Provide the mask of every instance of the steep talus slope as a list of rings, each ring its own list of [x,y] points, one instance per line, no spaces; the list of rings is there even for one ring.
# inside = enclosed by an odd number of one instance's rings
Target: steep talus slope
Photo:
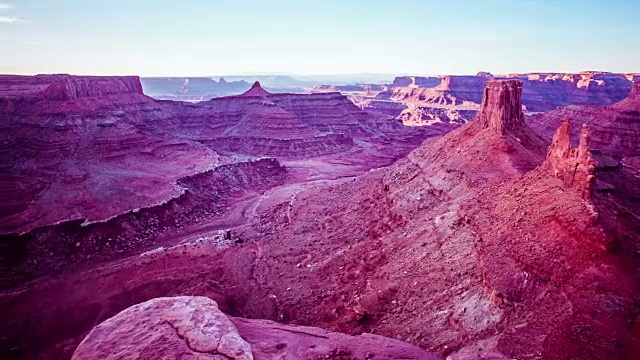
[[[561,128],[551,147],[525,124],[521,109],[522,83],[518,81],[488,82],[480,113],[474,120],[447,135],[424,144],[389,168],[374,170],[362,176],[305,188],[282,188],[280,196],[253,209],[253,221],[233,229],[230,239],[196,237],[177,247],[163,248],[84,271],[34,281],[0,297],[1,322],[12,325],[0,333],[2,348],[32,359],[40,352],[47,358],[68,358],[90,328],[130,306],[159,296],[196,295],[212,297],[226,314],[248,318],[260,318],[350,333],[371,332],[416,344],[423,349],[456,359],[475,359],[485,355],[500,359],[629,359],[640,350],[638,342],[638,256],[629,250],[638,244],[637,210],[631,200],[622,201],[621,196],[638,191],[639,179],[623,169],[609,169],[602,177],[615,188],[606,192],[598,172],[594,183],[587,138],[575,149],[566,137],[568,124]],[[612,220],[624,208],[627,212],[623,221]]]
[[[247,97],[266,97],[272,94],[263,89],[259,81],[256,81],[251,87],[250,89],[243,93],[238,96]]]

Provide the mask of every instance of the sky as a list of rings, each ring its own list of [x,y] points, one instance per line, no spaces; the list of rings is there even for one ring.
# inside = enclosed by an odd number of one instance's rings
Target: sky
[[[47,73],[160,76],[202,76],[249,73],[328,74],[368,73],[406,74],[410,75],[469,74],[486,71],[498,74],[522,72],[575,72],[589,70],[620,72],[640,72],[640,0],[634,0],[359,0],[200,0],[0,0],[0,73],[26,74]]]

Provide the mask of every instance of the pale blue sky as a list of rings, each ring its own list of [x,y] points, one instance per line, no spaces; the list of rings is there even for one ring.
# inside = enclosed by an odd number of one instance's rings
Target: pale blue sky
[[[307,0],[172,0],[0,0],[0,73],[134,74],[148,76],[187,76],[229,74],[243,72],[276,72],[310,74],[357,73],[468,74],[484,71],[496,73],[546,71],[571,72],[586,70],[600,70],[618,72],[640,72],[640,0],[451,0]]]

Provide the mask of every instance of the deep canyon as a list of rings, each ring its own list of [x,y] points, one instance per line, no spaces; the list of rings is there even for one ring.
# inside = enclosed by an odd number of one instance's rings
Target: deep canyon
[[[640,79],[637,74],[586,72],[577,74],[529,74],[419,77],[402,75],[389,84],[319,85],[281,84],[282,92],[241,81],[52,75],[0,77],[0,359],[146,359],[171,354],[184,359],[639,359],[640,347]]]

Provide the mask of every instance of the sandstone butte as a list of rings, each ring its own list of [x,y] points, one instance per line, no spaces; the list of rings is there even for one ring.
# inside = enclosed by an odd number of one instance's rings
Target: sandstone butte
[[[393,164],[353,176],[304,184],[291,180],[306,168],[285,166],[276,159],[255,159],[180,178],[187,197],[156,210],[129,214],[134,221],[92,227],[64,224],[5,240],[22,244],[12,268],[31,281],[12,283],[0,299],[1,336],[8,354],[26,358],[70,358],[101,351],[99,338],[117,345],[130,343],[132,334],[152,343],[161,335],[144,331],[148,326],[163,332],[170,329],[153,324],[164,319],[188,331],[193,321],[217,317],[225,331],[212,330],[204,335],[233,337],[235,356],[248,356],[247,343],[255,356],[292,349],[329,348],[320,358],[338,359],[363,358],[425,358],[431,355],[375,356],[389,349],[379,337],[373,350],[365,346],[370,333],[409,343],[439,357],[450,359],[632,359],[640,353],[638,266],[640,211],[637,200],[640,184],[632,166],[608,165],[589,150],[595,143],[595,126],[583,127],[581,140],[574,149],[569,122],[559,123],[552,143],[529,126],[523,111],[523,82],[519,80],[487,81],[477,117],[445,135],[426,141]],[[339,94],[311,95],[302,107],[303,95],[272,94],[264,97],[238,97],[215,99],[202,105],[169,104],[206,116],[222,130],[245,103],[267,100],[303,119],[302,123],[324,132],[338,127],[337,117],[302,116],[311,113],[318,98],[340,102]],[[241,213],[251,215],[219,236],[216,229],[196,226],[192,219],[221,219],[249,190],[259,188],[259,199]],[[393,144],[399,133],[378,123],[373,128],[361,114],[351,125],[343,127],[345,135],[365,142],[366,136]],[[166,345],[180,354],[205,350],[214,355],[229,352],[212,341],[201,347],[179,337],[180,331],[166,334]],[[158,118],[157,126],[193,134],[202,127],[184,125],[195,118]],[[286,333],[301,326],[316,327],[307,333],[324,335],[311,339],[273,334],[273,326]],[[192,317],[170,310],[175,303],[205,310]],[[134,355],[155,349],[142,341],[123,349]],[[145,240],[123,252],[123,245],[135,234]],[[31,102],[10,104],[14,113],[35,104]],[[146,225],[157,226],[165,241],[155,233],[145,236]],[[394,341],[397,351],[421,351]],[[224,107],[227,116],[211,116]],[[339,112],[361,113],[349,106]],[[263,325],[268,319],[285,325]],[[178,296],[197,296],[193,298],[155,299]],[[286,340],[271,347],[275,338]],[[622,101],[624,108],[636,100]],[[612,145],[611,154],[622,149]]]

